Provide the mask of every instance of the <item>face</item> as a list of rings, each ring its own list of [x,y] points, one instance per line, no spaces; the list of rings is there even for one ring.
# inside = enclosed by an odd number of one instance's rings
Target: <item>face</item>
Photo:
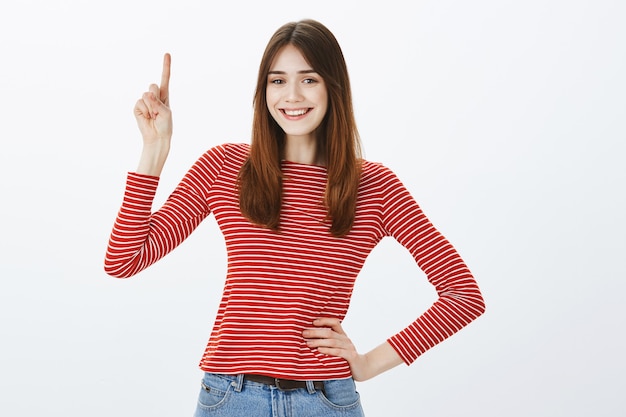
[[[272,63],[268,76],[266,91],[266,98],[269,112],[285,133],[288,140],[296,138],[315,139],[314,132],[321,123],[325,115],[328,104],[328,95],[324,81],[307,62],[299,50],[294,45],[287,45],[281,49]]]

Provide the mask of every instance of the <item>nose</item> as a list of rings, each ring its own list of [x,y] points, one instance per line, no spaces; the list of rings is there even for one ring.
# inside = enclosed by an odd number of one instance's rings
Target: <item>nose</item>
[[[303,100],[303,94],[302,96],[300,85],[297,83],[290,83],[287,87],[286,92],[286,96],[285,98],[287,102],[298,102]]]

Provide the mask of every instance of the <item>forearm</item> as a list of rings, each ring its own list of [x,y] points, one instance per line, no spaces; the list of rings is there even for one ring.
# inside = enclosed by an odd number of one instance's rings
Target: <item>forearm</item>
[[[105,271],[110,275],[122,278],[130,277],[145,268],[149,262],[148,251],[143,249],[154,247],[145,243],[149,240],[151,207],[158,183],[158,178],[147,177],[129,173],[127,179],[123,202],[115,221],[107,249],[105,260]]]
[[[150,212],[159,179],[129,172],[123,202],[113,227],[105,259],[105,271],[110,275],[122,278],[129,277],[139,272],[163,257],[181,243],[200,223],[208,215],[209,211],[203,196],[198,194],[192,187],[179,186],[172,192],[164,205],[155,213]]]
[[[354,364],[350,364],[354,379],[357,381],[365,381],[385,372],[403,363],[403,361],[396,351],[388,342],[385,342],[380,345],[369,352],[358,357]]]

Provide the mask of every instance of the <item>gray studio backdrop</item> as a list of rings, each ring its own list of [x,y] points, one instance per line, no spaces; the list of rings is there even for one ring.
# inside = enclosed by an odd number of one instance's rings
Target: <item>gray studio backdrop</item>
[[[4,1],[0,7],[0,195],[0,322],[3,336],[0,358],[0,414],[8,416],[191,416],[202,376],[197,365],[210,331],[225,273],[224,244],[211,217],[186,242],[158,264],[130,280],[109,279],[101,269],[105,246],[122,194],[126,172],[135,168],[141,146],[131,108],[148,84],[159,80],[163,52],[172,53],[171,101],[175,120],[174,145],[160,184],[157,204],[161,204],[192,162],[208,147],[226,142],[248,142],[257,65],[269,36],[284,22],[309,17],[322,21],[335,33],[344,50],[352,78],[357,118],[367,158],[390,166],[406,184],[429,217],[460,251],[479,281],[488,305],[486,315],[409,366],[402,366],[358,386],[368,416],[620,416],[626,408],[624,393],[625,266],[626,233],[625,214],[626,10],[624,1],[351,1],[280,2],[96,1]],[[370,257],[358,281],[345,326],[356,345],[365,352],[408,324],[432,302],[436,295],[404,249],[392,241],[384,241]]]

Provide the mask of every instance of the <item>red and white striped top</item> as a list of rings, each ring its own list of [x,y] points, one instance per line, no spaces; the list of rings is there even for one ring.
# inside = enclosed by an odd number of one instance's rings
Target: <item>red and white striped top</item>
[[[282,167],[284,175],[280,233],[251,224],[239,211],[236,187],[237,175],[249,152],[248,144],[225,144],[211,149],[199,158],[161,208],[152,214],[151,209],[159,178],[129,173],[123,202],[113,228],[105,259],[105,271],[112,276],[123,278],[137,274],[180,244],[212,211],[225,238],[228,261],[226,281],[213,330],[199,367],[208,372],[229,374],[252,373],[282,378],[323,380],[350,377],[350,369],[345,359],[323,355],[306,345],[301,332],[319,317],[345,318],[356,277],[370,252],[383,237],[391,236],[407,248],[438,292],[439,299],[408,327],[387,340],[408,365],[424,352],[462,328],[484,311],[483,299],[474,278],[452,245],[434,228],[410,194],[391,170],[377,163],[364,162],[354,225],[349,234],[341,238],[332,237],[325,219],[326,211],[322,204],[326,180],[325,167],[283,161]]]

